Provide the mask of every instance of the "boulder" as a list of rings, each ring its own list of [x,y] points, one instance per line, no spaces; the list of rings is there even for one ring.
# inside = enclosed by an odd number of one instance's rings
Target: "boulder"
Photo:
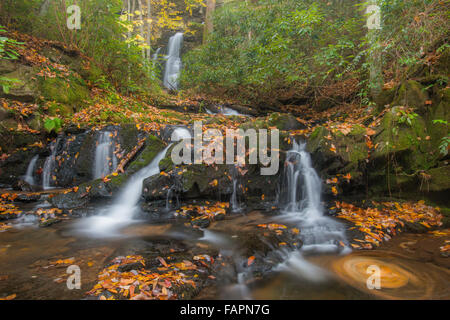
[[[13,80],[17,80],[17,82],[12,82],[8,93],[4,92],[4,91],[0,86],[0,97],[4,97],[9,98],[20,101],[28,102],[32,102],[39,96],[39,92],[37,84],[34,79],[36,71],[31,67],[26,65],[18,64],[14,64],[15,68],[12,72],[2,74],[2,78],[3,77]]]

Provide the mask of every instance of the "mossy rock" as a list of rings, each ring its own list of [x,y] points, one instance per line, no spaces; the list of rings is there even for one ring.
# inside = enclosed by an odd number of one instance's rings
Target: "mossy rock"
[[[41,114],[39,113],[34,113],[27,123],[30,128],[37,131],[42,131],[44,128],[44,121]]]
[[[425,89],[419,82],[412,80],[408,80],[400,85],[394,100],[392,103],[392,106],[404,106],[413,108],[423,114],[428,110],[428,105],[427,107],[426,101],[430,100],[429,95]]]
[[[375,103],[377,104],[378,108],[379,112],[380,111],[387,105],[391,105],[395,97],[396,89],[397,88],[393,88],[389,89],[383,89],[379,95],[375,98]]]
[[[45,100],[49,101],[53,101],[64,105],[68,105],[73,107],[77,110],[85,104],[85,100],[89,98],[89,91],[85,84],[83,80],[75,77],[71,76],[65,79],[59,78],[39,78],[39,87],[41,94]]]
[[[51,102],[47,107],[47,111],[48,115],[55,117],[60,116],[65,117],[69,117],[73,115],[74,111],[72,107],[64,104],[59,103],[55,103]]]
[[[427,171],[427,175],[428,173],[431,177],[431,180],[429,182],[429,190],[432,191],[446,191],[450,189],[450,166],[444,166],[442,167],[434,168]]]
[[[142,151],[138,156],[135,161],[132,162],[128,167],[126,171],[128,175],[133,174],[150,164],[153,159],[166,147],[163,141],[157,137],[150,135],[146,141],[146,145]]]
[[[388,155],[396,155],[397,166],[401,166],[404,172],[411,173],[420,170],[426,170],[435,166],[440,155],[436,152],[437,148],[435,139],[431,139],[427,127],[426,121],[423,117],[418,116],[412,121],[411,125],[403,124],[399,124],[398,108],[394,108],[384,116],[373,143],[378,146],[373,153],[374,162],[385,163]]]
[[[258,118],[244,123],[239,126],[239,128],[244,130],[253,129],[257,130],[261,129],[265,129],[268,128],[268,122],[264,119]]]
[[[280,130],[288,131],[293,130],[297,130],[306,129],[306,126],[301,123],[293,116],[289,114],[279,113],[273,113],[269,116],[268,121],[268,126],[271,127],[275,127]]]
[[[3,90],[0,86],[0,97],[4,97],[26,102],[33,102],[37,98],[39,94],[38,87],[35,80],[32,79],[36,71],[31,67],[20,64],[15,64],[16,70],[1,76],[6,78],[18,80],[18,82],[11,84],[8,95]]]

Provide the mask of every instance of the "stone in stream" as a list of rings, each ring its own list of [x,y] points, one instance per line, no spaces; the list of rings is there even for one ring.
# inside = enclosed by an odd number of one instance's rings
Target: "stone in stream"
[[[235,169],[234,165],[218,164],[213,166],[204,164],[174,165],[171,156],[172,147],[168,152],[166,157],[159,163],[161,174],[150,177],[144,180],[143,189],[143,197],[148,202],[167,199],[169,193],[173,196],[177,197],[181,200],[198,199],[215,199],[222,200],[231,198],[234,191],[232,173]],[[278,174],[265,176],[261,175],[261,164],[248,164],[242,168],[241,167],[239,180],[243,188],[238,188],[241,194],[239,196],[246,199],[246,202],[252,201],[260,204],[262,195],[266,201],[274,201],[277,194],[280,174],[283,169],[281,165]],[[282,150],[289,149],[284,138],[287,136],[281,135],[280,142]],[[280,152],[280,163],[284,163],[285,153]]]

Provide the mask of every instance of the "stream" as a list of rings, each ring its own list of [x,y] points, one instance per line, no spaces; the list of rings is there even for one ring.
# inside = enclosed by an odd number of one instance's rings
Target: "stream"
[[[246,204],[238,202],[237,194],[238,180],[234,175],[230,203],[231,213],[220,219],[215,219],[206,227],[195,227],[175,215],[165,200],[167,212],[156,219],[139,219],[143,179],[160,174],[159,163],[166,156],[171,144],[157,154],[151,162],[130,177],[110,204],[96,204],[77,213],[81,218],[74,219],[66,215],[54,224],[39,228],[39,219],[25,214],[12,221],[9,228],[0,232],[0,296],[16,294],[18,299],[93,299],[85,294],[96,285],[98,275],[117,257],[140,255],[151,264],[158,261],[165,265],[164,257],[190,265],[191,260],[206,259],[212,265],[204,269],[196,268],[200,280],[194,290],[181,297],[199,299],[449,299],[450,272],[448,260],[439,254],[439,247],[443,243],[431,235],[400,234],[373,251],[353,251],[348,244],[347,228],[341,221],[326,214],[322,197],[322,182],[314,168],[304,143],[294,141],[292,148],[287,153],[280,195],[280,211],[268,210],[243,210]],[[107,131],[99,134],[92,175],[99,177],[109,173],[118,163],[113,159],[112,133]],[[77,265],[81,271],[81,289],[69,290],[66,284],[68,265]],[[52,187],[47,177],[54,166],[58,141],[51,145],[51,154],[46,158],[43,186],[47,189]],[[380,269],[381,289],[370,289],[367,282],[370,275],[367,270],[374,266]],[[42,199],[37,202],[17,204],[22,211],[50,208],[48,201]],[[186,128],[176,128],[172,134],[172,143],[192,137]],[[32,179],[31,170],[27,169],[27,179]],[[34,167],[37,159],[33,158],[29,167]]]
[[[17,226],[5,232],[0,233],[1,244],[0,249],[0,294],[14,292],[19,299],[86,299],[85,293],[95,285],[98,274],[106,264],[116,256],[148,252],[161,245],[161,240],[167,241],[164,245],[171,247],[183,247],[186,252],[199,245],[209,251],[219,250],[223,255],[235,256],[248,241],[243,237],[258,224],[272,222],[274,218],[258,212],[252,212],[246,216],[240,215],[215,223],[203,234],[194,234],[183,225],[174,221],[169,223],[135,223],[122,229],[119,237],[104,239],[88,237],[76,232],[78,222],[68,221],[60,223],[48,228],[39,228],[33,223]],[[448,287],[450,283],[449,261],[432,253],[440,245],[430,236],[403,234],[374,251],[354,252],[345,256],[337,254],[310,255],[305,258],[290,259],[291,267],[281,267],[263,277],[251,279],[235,274],[237,283],[224,284],[217,280],[217,285],[205,286],[196,298],[201,299],[402,299],[449,299]],[[385,282],[386,289],[370,290],[365,286],[367,275],[363,267],[374,263],[384,266],[388,273],[395,273],[391,278],[392,283]],[[52,262],[73,257],[75,264],[80,266],[82,275],[81,290],[68,290],[66,284],[66,266],[52,266]],[[414,249],[404,249],[404,243],[414,243],[418,246]],[[305,276],[305,268],[309,269],[315,276]]]

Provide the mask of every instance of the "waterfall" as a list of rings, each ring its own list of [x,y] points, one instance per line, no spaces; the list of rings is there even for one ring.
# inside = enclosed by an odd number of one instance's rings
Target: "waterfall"
[[[178,127],[172,132],[171,139],[172,142],[177,142],[186,139],[192,139],[192,136],[190,132],[187,128],[183,127]]]
[[[26,182],[30,185],[35,185],[35,181],[33,176],[36,163],[39,157],[38,155],[35,155],[30,162],[27,168],[26,174],[24,178],[25,182]]]
[[[347,245],[344,226],[338,222],[324,215],[324,209],[321,202],[322,184],[321,180],[317,173],[312,166],[312,161],[310,155],[306,150],[306,144],[300,144],[294,141],[292,149],[288,152],[285,165],[285,172],[283,189],[285,198],[285,207],[282,219],[296,223],[300,231],[300,235],[303,245],[299,251],[281,253],[284,257],[284,262],[279,265],[277,269],[280,270],[291,271],[297,275],[302,276],[312,281],[322,281],[326,276],[326,272],[305,259],[303,255],[322,253],[337,253],[344,254],[351,251]]]
[[[241,114],[237,111],[231,108],[225,107],[221,107],[220,109],[220,113],[226,116],[231,116],[233,115],[240,116],[243,114]]]
[[[42,185],[44,190],[48,189],[52,187],[52,171],[54,170],[56,159],[57,151],[61,138],[58,137],[56,141],[57,142],[52,142],[50,146],[51,151],[51,155],[46,158],[43,169],[42,178]]]
[[[237,168],[235,167],[232,173],[233,192],[230,200],[231,208],[232,212],[237,213],[235,212],[239,212],[243,209],[242,208],[239,203],[238,198],[238,194],[237,196],[238,190],[239,176]]]
[[[84,233],[99,237],[109,237],[114,236],[114,232],[119,228],[131,223],[136,212],[139,211],[138,205],[142,192],[143,181],[147,178],[154,175],[159,174],[159,163],[165,156],[167,151],[171,145],[169,145],[154,158],[150,164],[133,175],[129,180],[121,191],[117,199],[112,206],[103,209],[99,216],[95,216],[87,219],[81,222],[80,227]]]
[[[306,144],[299,144],[294,140],[292,150],[288,151],[286,162],[287,198],[288,196],[285,212],[290,214],[299,215],[309,220],[319,218],[323,216],[323,210],[321,202],[322,182],[320,178],[312,166],[312,162],[309,153],[305,151]],[[299,183],[303,184],[301,189],[299,189]],[[302,190],[302,194],[298,193]]]
[[[168,49],[168,53],[166,57],[167,61],[166,62],[165,72],[164,76],[163,83],[165,87],[171,90],[178,90],[179,78],[180,73],[182,65],[180,56],[183,39],[183,33],[177,33],[169,39]]]
[[[112,173],[117,167],[117,158],[114,153],[115,146],[114,142],[112,138],[113,134],[109,131],[105,131],[100,133],[97,143],[95,154],[95,159],[93,171],[93,175],[94,179],[102,178]]]
[[[344,227],[339,223],[328,217],[324,216],[324,210],[321,202],[322,182],[316,171],[312,166],[312,161],[310,155],[306,150],[306,144],[299,144],[294,140],[292,150],[289,151],[286,160],[285,181],[287,185],[287,203],[284,210],[285,218],[293,220],[298,222],[301,232],[301,236],[303,243],[302,252],[336,252],[343,248],[339,246],[340,242],[346,243]]]

